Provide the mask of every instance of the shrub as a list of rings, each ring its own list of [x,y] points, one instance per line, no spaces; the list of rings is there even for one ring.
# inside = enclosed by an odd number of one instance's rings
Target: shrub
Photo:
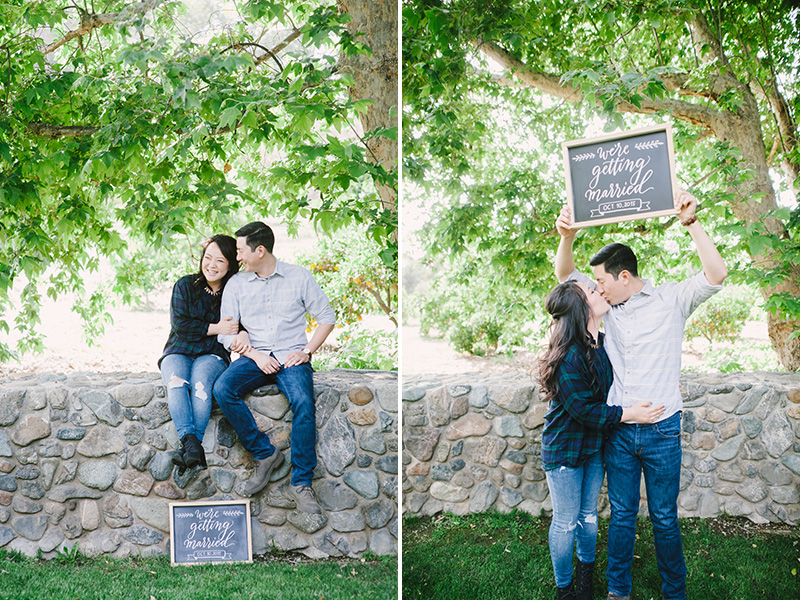
[[[339,334],[341,346],[335,353],[321,356],[315,360],[315,368],[319,370],[329,370],[335,368],[389,370],[397,370],[397,329],[391,332],[366,330],[358,324],[351,324],[344,327]]]
[[[746,320],[750,314],[752,304],[745,299],[728,296],[718,296],[711,299],[703,304],[688,320],[686,328],[686,339],[691,339],[697,337],[703,337],[711,343],[722,341],[727,342],[734,342],[739,338]]]

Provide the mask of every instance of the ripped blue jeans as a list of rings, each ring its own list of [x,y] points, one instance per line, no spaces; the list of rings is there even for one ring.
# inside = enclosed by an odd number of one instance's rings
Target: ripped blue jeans
[[[576,468],[562,466],[545,472],[553,507],[553,514],[549,532],[549,546],[557,587],[567,587],[572,580],[573,568],[573,550],[577,544],[577,556],[582,563],[592,563],[595,559],[597,532],[598,532],[597,500],[605,474],[602,452],[598,452]]]
[[[209,354],[194,358],[180,354],[169,354],[162,359],[160,367],[162,378],[167,388],[168,409],[180,439],[189,434],[194,434],[201,443],[210,418],[212,403],[213,385],[220,374],[225,371],[227,364],[220,356]]]

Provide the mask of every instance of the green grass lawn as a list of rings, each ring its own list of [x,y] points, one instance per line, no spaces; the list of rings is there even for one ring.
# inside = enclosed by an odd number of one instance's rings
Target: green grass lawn
[[[56,559],[44,561],[23,557],[17,553],[0,550],[0,598],[19,600],[207,600],[338,600],[365,599],[385,600],[397,598],[397,562],[395,558],[370,561],[325,561],[277,560],[247,564],[183,566],[172,567],[168,557],[115,560],[64,555]]]
[[[508,515],[488,513],[460,517],[447,515],[430,518],[409,517],[403,521],[403,599],[450,600],[550,600],[555,597],[554,581],[548,546],[549,519],[532,517],[526,513],[515,512]],[[742,519],[723,518],[713,520],[681,519],[682,536],[688,573],[687,594],[691,600],[800,600],[800,528],[772,525],[758,526]],[[655,559],[651,527],[648,520],[639,520],[633,570],[633,600],[661,600],[660,580]],[[606,548],[608,523],[601,520],[597,548],[597,561],[594,584],[597,599],[606,599]]]

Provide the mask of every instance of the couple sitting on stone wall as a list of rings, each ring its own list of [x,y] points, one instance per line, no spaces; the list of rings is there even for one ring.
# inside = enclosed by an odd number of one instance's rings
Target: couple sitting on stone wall
[[[179,470],[206,466],[205,452],[201,444],[210,416],[213,397],[255,461],[255,469],[242,490],[243,495],[252,496],[266,488],[272,473],[285,461],[282,452],[271,443],[268,435],[260,430],[243,397],[267,383],[275,383],[287,399],[293,414],[291,437],[291,485],[288,492],[301,512],[322,514],[311,487],[313,471],[316,466],[316,424],[311,357],[335,327],[335,315],[324,292],[306,269],[279,261],[273,255],[274,235],[270,227],[261,222],[252,222],[237,231],[236,236],[216,235],[206,242],[201,256],[199,272],[182,277],[174,285],[170,313],[171,330],[159,366],[167,390],[169,410],[182,445],[172,458]],[[306,337],[306,313],[310,313],[319,323],[311,339]],[[231,363],[230,352],[240,355]],[[239,272],[239,261],[245,272]]]
[[[542,439],[542,460],[553,505],[549,542],[559,599],[591,600],[597,530],[597,498],[607,469],[611,516],[608,538],[608,600],[629,600],[632,586],[631,572],[642,472],[645,480],[648,507],[653,528],[656,556],[665,600],[686,598],[686,570],[677,515],[681,459],[681,397],[679,386],[682,338],[686,319],[704,301],[720,290],[728,271],[720,255],[696,218],[697,199],[681,189],[674,200],[682,224],[686,227],[695,244],[704,271],[680,283],[668,283],[655,287],[639,277],[636,257],[629,247],[616,243],[607,245],[590,260],[596,283],[575,269],[573,247],[576,231],[571,226],[571,213],[565,206],[555,225],[562,238],[556,256],[556,275],[561,282],[548,296],[544,304],[552,317],[549,344],[538,364],[539,380],[545,401],[549,402]],[[573,578],[573,549],[577,543],[578,564]],[[605,335],[598,330],[605,315]]]

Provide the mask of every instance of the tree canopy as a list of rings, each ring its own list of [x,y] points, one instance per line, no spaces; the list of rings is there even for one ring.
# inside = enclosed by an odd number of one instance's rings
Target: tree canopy
[[[486,286],[486,274],[518,285],[498,287],[499,303],[482,305],[483,313],[512,319],[528,311],[554,283],[552,260],[558,237],[553,225],[565,198],[560,142],[584,137],[600,123],[608,130],[669,121],[674,127],[678,181],[700,199],[699,216],[727,259],[730,281],[754,283],[762,287],[772,345],[786,369],[800,369],[800,208],[797,199],[800,153],[797,147],[798,77],[797,11],[788,2],[679,0],[640,1],[560,0],[495,2],[491,0],[405,0],[403,7],[404,175],[416,184],[418,198],[439,197],[431,208],[433,216],[423,235],[430,256],[464,255],[452,263],[449,276],[454,285]],[[699,265],[674,217],[582,230],[576,245],[576,264],[588,265],[588,257],[611,239],[630,243],[640,256],[646,277],[676,277]]]
[[[85,271],[95,269],[102,258],[120,256],[134,246],[157,250],[219,231],[235,231],[240,214],[281,218],[290,223],[306,218],[328,234],[348,224],[361,224],[380,249],[375,260],[397,273],[396,150],[396,36],[386,43],[387,31],[396,31],[396,7],[390,2],[303,0],[240,0],[227,2],[152,0],[72,3],[61,0],[11,0],[0,5],[0,330],[9,332],[10,291],[17,281],[25,283],[15,327],[24,333],[22,348],[37,347],[38,306],[43,293],[55,298],[66,291],[82,291]],[[381,73],[388,83],[377,89],[363,71]],[[89,317],[96,312],[90,297],[79,303]],[[12,349],[0,342],[0,360],[10,357]],[[374,22],[363,17],[366,10],[382,11]]]

